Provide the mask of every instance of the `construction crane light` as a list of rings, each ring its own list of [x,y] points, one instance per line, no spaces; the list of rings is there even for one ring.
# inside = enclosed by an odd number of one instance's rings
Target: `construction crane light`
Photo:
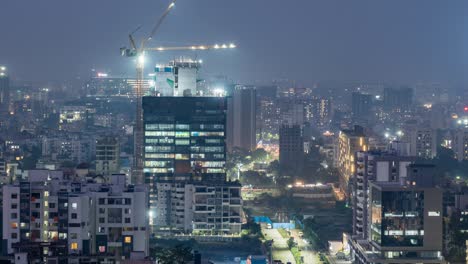
[[[173,8],[175,5],[175,3],[173,1],[169,6],[169,8]]]
[[[139,66],[144,65],[145,61],[145,56],[142,54],[138,56],[138,64],[141,65]]]

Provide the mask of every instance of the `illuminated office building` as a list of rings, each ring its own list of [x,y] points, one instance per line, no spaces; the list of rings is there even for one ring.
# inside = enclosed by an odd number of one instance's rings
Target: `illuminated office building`
[[[145,183],[149,185],[150,221],[153,231],[176,230],[183,232],[199,231],[203,232],[232,233],[240,233],[240,212],[241,208],[240,187],[238,183],[226,182],[226,173],[225,169],[226,157],[226,112],[227,102],[225,97],[143,97],[144,138],[144,167]]]

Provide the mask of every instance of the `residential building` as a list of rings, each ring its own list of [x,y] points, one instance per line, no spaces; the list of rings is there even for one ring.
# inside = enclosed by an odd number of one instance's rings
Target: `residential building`
[[[103,184],[87,181],[73,181],[65,180],[62,171],[35,170],[28,173],[28,180],[9,185],[3,186],[3,195],[10,199],[4,199],[3,212],[3,223],[9,223],[3,225],[3,252],[9,255],[24,252],[28,253],[30,260],[41,260],[46,263],[53,260],[62,263],[81,263],[97,257],[101,261],[112,261],[128,259],[132,252],[143,252],[144,256],[149,256],[149,235],[147,213],[147,192],[145,186],[125,186],[125,175],[114,175],[111,179],[109,184]]]
[[[456,130],[455,129],[453,139],[452,148],[458,161],[468,160],[468,128],[460,128]]]
[[[87,82],[85,88],[87,97],[131,97],[135,96],[135,89],[137,82],[135,78],[128,78],[120,76],[109,76],[109,74],[103,72],[99,72]],[[152,80],[146,77],[143,81],[143,94],[147,95],[151,94],[152,82]]]
[[[252,87],[237,85],[234,89],[232,97],[228,99],[227,141],[228,150],[232,150],[234,148],[240,148],[247,151],[255,150],[257,145],[256,136],[256,91],[255,87]]]
[[[413,102],[413,98],[414,92],[412,88],[406,87],[395,88],[393,87],[385,87],[383,93],[384,109],[388,111],[399,112],[401,113],[409,111],[411,109]]]
[[[281,170],[285,172],[289,172],[294,174],[298,174],[302,172],[304,165],[304,139],[303,139],[301,126],[297,125],[281,125],[279,132],[279,162]]]
[[[344,189],[349,195],[349,181],[352,176],[355,172],[355,153],[359,151],[368,151],[369,149],[368,137],[365,134],[363,128],[359,126],[355,126],[354,129],[341,130],[338,136],[337,143],[336,142],[337,150],[335,151],[336,159],[336,165],[340,173],[340,185],[343,191]]]
[[[368,226],[369,238],[365,240],[350,239],[351,255],[354,263],[446,263],[442,255],[443,243],[442,208],[442,190],[434,187],[422,187],[392,182],[372,182],[369,186],[369,215]]]
[[[7,76],[7,71],[6,67],[0,65],[0,113],[8,113],[10,104],[10,82],[8,74]]]
[[[112,174],[116,174],[120,172],[120,144],[118,138],[113,136],[106,136],[101,138],[96,141],[96,173],[108,176]]]
[[[367,120],[370,116],[371,118],[372,108],[372,95],[358,92],[353,92],[352,95],[352,111],[353,119],[356,121],[360,121]]]
[[[327,98],[319,98],[315,100],[314,101],[314,115],[313,119],[316,126],[320,128],[327,127],[330,125],[332,113],[331,99]]]
[[[430,128],[428,124],[411,121],[413,122],[407,122],[404,126],[402,140],[410,144],[410,155],[428,159],[434,158],[437,153],[437,139],[436,130]]]
[[[352,205],[353,209],[353,235],[362,239],[367,239],[368,237],[367,221],[369,216],[368,207],[368,192],[370,182],[393,182],[402,183],[406,182],[408,176],[407,172],[407,168],[411,163],[415,161],[415,157],[402,156],[398,155],[394,152],[367,151],[358,151],[355,155],[355,165],[356,171],[354,175],[353,188],[353,193],[352,197],[353,201]]]

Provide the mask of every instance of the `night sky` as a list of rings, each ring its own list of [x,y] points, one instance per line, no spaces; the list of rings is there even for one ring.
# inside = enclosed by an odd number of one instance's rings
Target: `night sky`
[[[297,80],[299,84],[308,85],[320,80],[388,81],[395,82],[438,81],[442,82],[467,83],[468,41],[468,1],[464,0],[238,0],[178,0],[176,7],[168,17],[154,41],[150,45],[212,44],[226,42],[235,42],[240,47],[234,51],[224,51],[189,53],[154,53],[148,66],[158,62],[164,62],[175,56],[191,54],[205,60],[204,74],[224,74],[242,83],[266,82],[276,78],[285,78]],[[128,44],[127,34],[139,25],[143,25],[142,33],[148,32],[169,1],[156,0],[3,0],[0,6],[0,63],[8,66],[14,79],[38,81],[67,80],[80,76],[85,79],[91,75],[91,69],[108,70],[115,74],[135,74],[131,60],[119,56],[119,48]]]

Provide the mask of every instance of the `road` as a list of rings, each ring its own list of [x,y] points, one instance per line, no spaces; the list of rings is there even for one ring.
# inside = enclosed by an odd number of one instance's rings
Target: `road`
[[[345,260],[340,260],[335,257],[336,256],[328,256],[328,258],[331,264],[350,264],[353,262]]]
[[[295,230],[291,230],[291,236],[294,237],[295,242],[297,243],[299,248],[301,251],[301,256],[302,256],[304,260],[304,264],[309,264],[320,263],[319,260],[317,253],[313,251],[309,244],[306,243],[299,235],[300,230],[294,229]]]
[[[292,254],[287,245],[287,239],[284,239],[276,229],[270,229],[262,228],[262,231],[266,239],[269,240],[273,239],[272,252],[273,256],[273,260],[280,260],[284,263],[290,262],[290,263],[294,264],[296,263]]]

